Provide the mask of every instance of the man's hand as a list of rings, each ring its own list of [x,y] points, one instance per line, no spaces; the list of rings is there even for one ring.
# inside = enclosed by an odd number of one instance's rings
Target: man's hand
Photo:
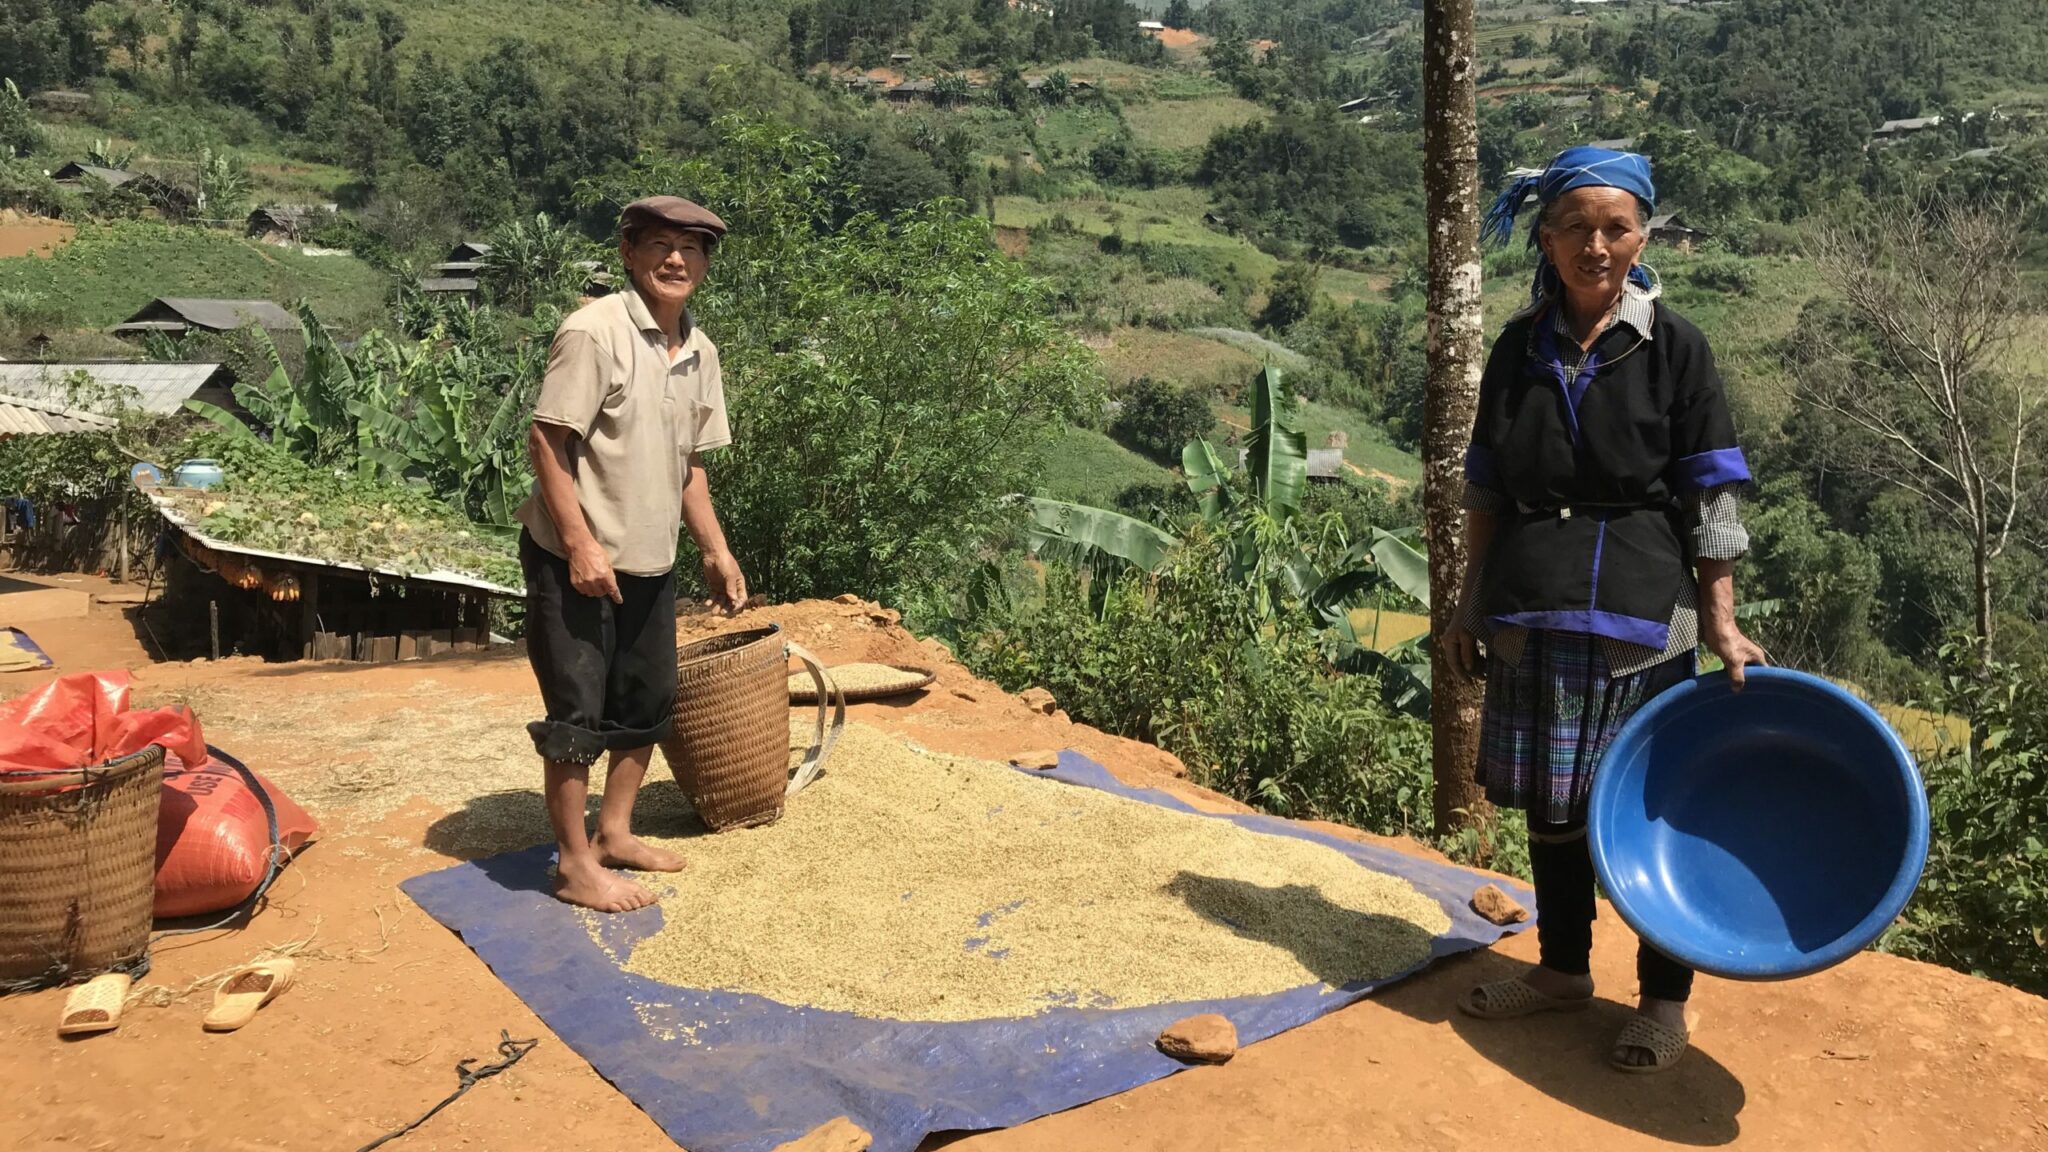
[[[728,550],[706,553],[703,557],[703,573],[705,585],[710,591],[712,599],[707,604],[729,615],[736,614],[746,606],[749,597],[745,579],[736,560]]]
[[[1732,620],[1724,623],[1709,621],[1704,629],[1704,641],[1709,650],[1722,660],[1728,671],[1734,689],[1741,692],[1746,682],[1745,670],[1747,665],[1768,666],[1769,661],[1766,652],[1743,634],[1739,627]]]
[[[594,598],[607,598],[616,604],[622,604],[623,600],[613,568],[601,545],[592,540],[581,546],[571,546],[568,562],[572,587],[580,594]]]

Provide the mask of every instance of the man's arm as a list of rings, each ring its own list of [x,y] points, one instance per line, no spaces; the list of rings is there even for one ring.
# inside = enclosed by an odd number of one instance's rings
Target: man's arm
[[[609,558],[593,535],[576,496],[570,460],[571,445],[578,435],[573,429],[556,423],[536,421],[529,430],[528,448],[542,502],[567,554],[572,585],[578,593],[593,597],[608,597],[616,603],[623,602]]]
[[[701,456],[693,451],[689,458],[689,475],[682,494],[681,519],[702,555],[705,584],[713,597],[712,604],[728,613],[735,613],[745,607],[748,597],[745,579],[728,546],[714,508]]]

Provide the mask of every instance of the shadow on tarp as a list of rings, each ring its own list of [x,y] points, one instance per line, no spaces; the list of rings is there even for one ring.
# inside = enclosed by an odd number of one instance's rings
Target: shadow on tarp
[[[595,943],[577,912],[551,898],[547,874],[551,844],[412,877],[401,887],[431,915],[454,931],[564,1040],[690,1152],[764,1152],[840,1115],[849,1116],[873,1135],[873,1152],[912,1152],[928,1133],[1008,1127],[1132,1089],[1183,1069],[1153,1047],[1160,1030],[1189,1015],[1217,1011],[1229,1017],[1246,1045],[1292,1029],[1421,969],[1332,991],[1316,984],[1271,995],[1121,1009],[1056,1008],[1034,1017],[949,1023],[891,1021],[785,1005],[749,994],[674,987],[622,970],[623,959],[663,923],[659,906],[601,919]],[[1167,793],[1124,786],[1099,765],[1068,751],[1048,777],[1255,830],[1325,844],[1372,870],[1403,877],[1441,904],[1452,926],[1430,942],[1430,960],[1487,945],[1524,925],[1500,929],[1470,912],[1471,891],[1491,877],[1314,831],[1275,817],[1201,814]],[[1196,903],[1220,894],[1197,881],[1186,893]]]

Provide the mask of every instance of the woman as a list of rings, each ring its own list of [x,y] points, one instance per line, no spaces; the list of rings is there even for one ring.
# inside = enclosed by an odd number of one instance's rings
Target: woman
[[[1493,207],[1486,231],[1504,241],[1531,191],[1541,207],[1530,241],[1541,250],[1532,303],[1509,322],[1488,357],[1466,469],[1468,579],[1448,651],[1460,676],[1486,679],[1478,778],[1493,804],[1528,812],[1542,962],[1523,976],[1478,987],[1459,1006],[1474,1017],[1501,1018],[1586,1008],[1594,992],[1589,962],[1596,894],[1584,823],[1592,773],[1611,739],[1646,700],[1693,677],[1699,642],[1725,661],[1738,690],[1746,667],[1765,656],[1735,625],[1732,568],[1748,544],[1737,514],[1736,487],[1750,479],[1710,351],[1699,330],[1661,304],[1656,280],[1638,263],[1656,196],[1647,158],[1591,147],[1561,153],[1543,174],[1516,182]],[[1610,1062],[1627,1072],[1660,1072],[1680,1058],[1689,1041],[1685,1012],[1693,973],[1645,943],[1638,953],[1640,1007],[1615,1042]]]

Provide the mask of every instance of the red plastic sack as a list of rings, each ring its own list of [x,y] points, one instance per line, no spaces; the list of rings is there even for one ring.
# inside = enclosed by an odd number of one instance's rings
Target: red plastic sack
[[[204,762],[207,752],[197,719],[184,707],[129,712],[130,677],[125,671],[65,675],[33,693],[0,706],[0,772],[58,770],[90,766],[125,756],[156,743],[189,762]]]
[[[167,758],[158,829],[154,914],[158,917],[188,916],[234,908],[252,895],[263,881],[271,860],[272,842],[264,806],[239,769],[217,757],[200,759],[196,768],[175,756]],[[250,776],[264,790],[276,814],[280,865],[318,833],[318,822],[272,784],[251,771]]]
[[[103,763],[160,743],[167,751],[158,827],[155,916],[186,916],[232,908],[248,898],[262,882],[273,854],[270,825],[262,804],[236,767],[210,757],[197,718],[184,707],[129,711],[130,677],[125,671],[66,675],[32,694],[0,706],[0,772],[72,769]],[[280,864],[318,832],[318,823],[274,786],[256,777],[276,811]]]

